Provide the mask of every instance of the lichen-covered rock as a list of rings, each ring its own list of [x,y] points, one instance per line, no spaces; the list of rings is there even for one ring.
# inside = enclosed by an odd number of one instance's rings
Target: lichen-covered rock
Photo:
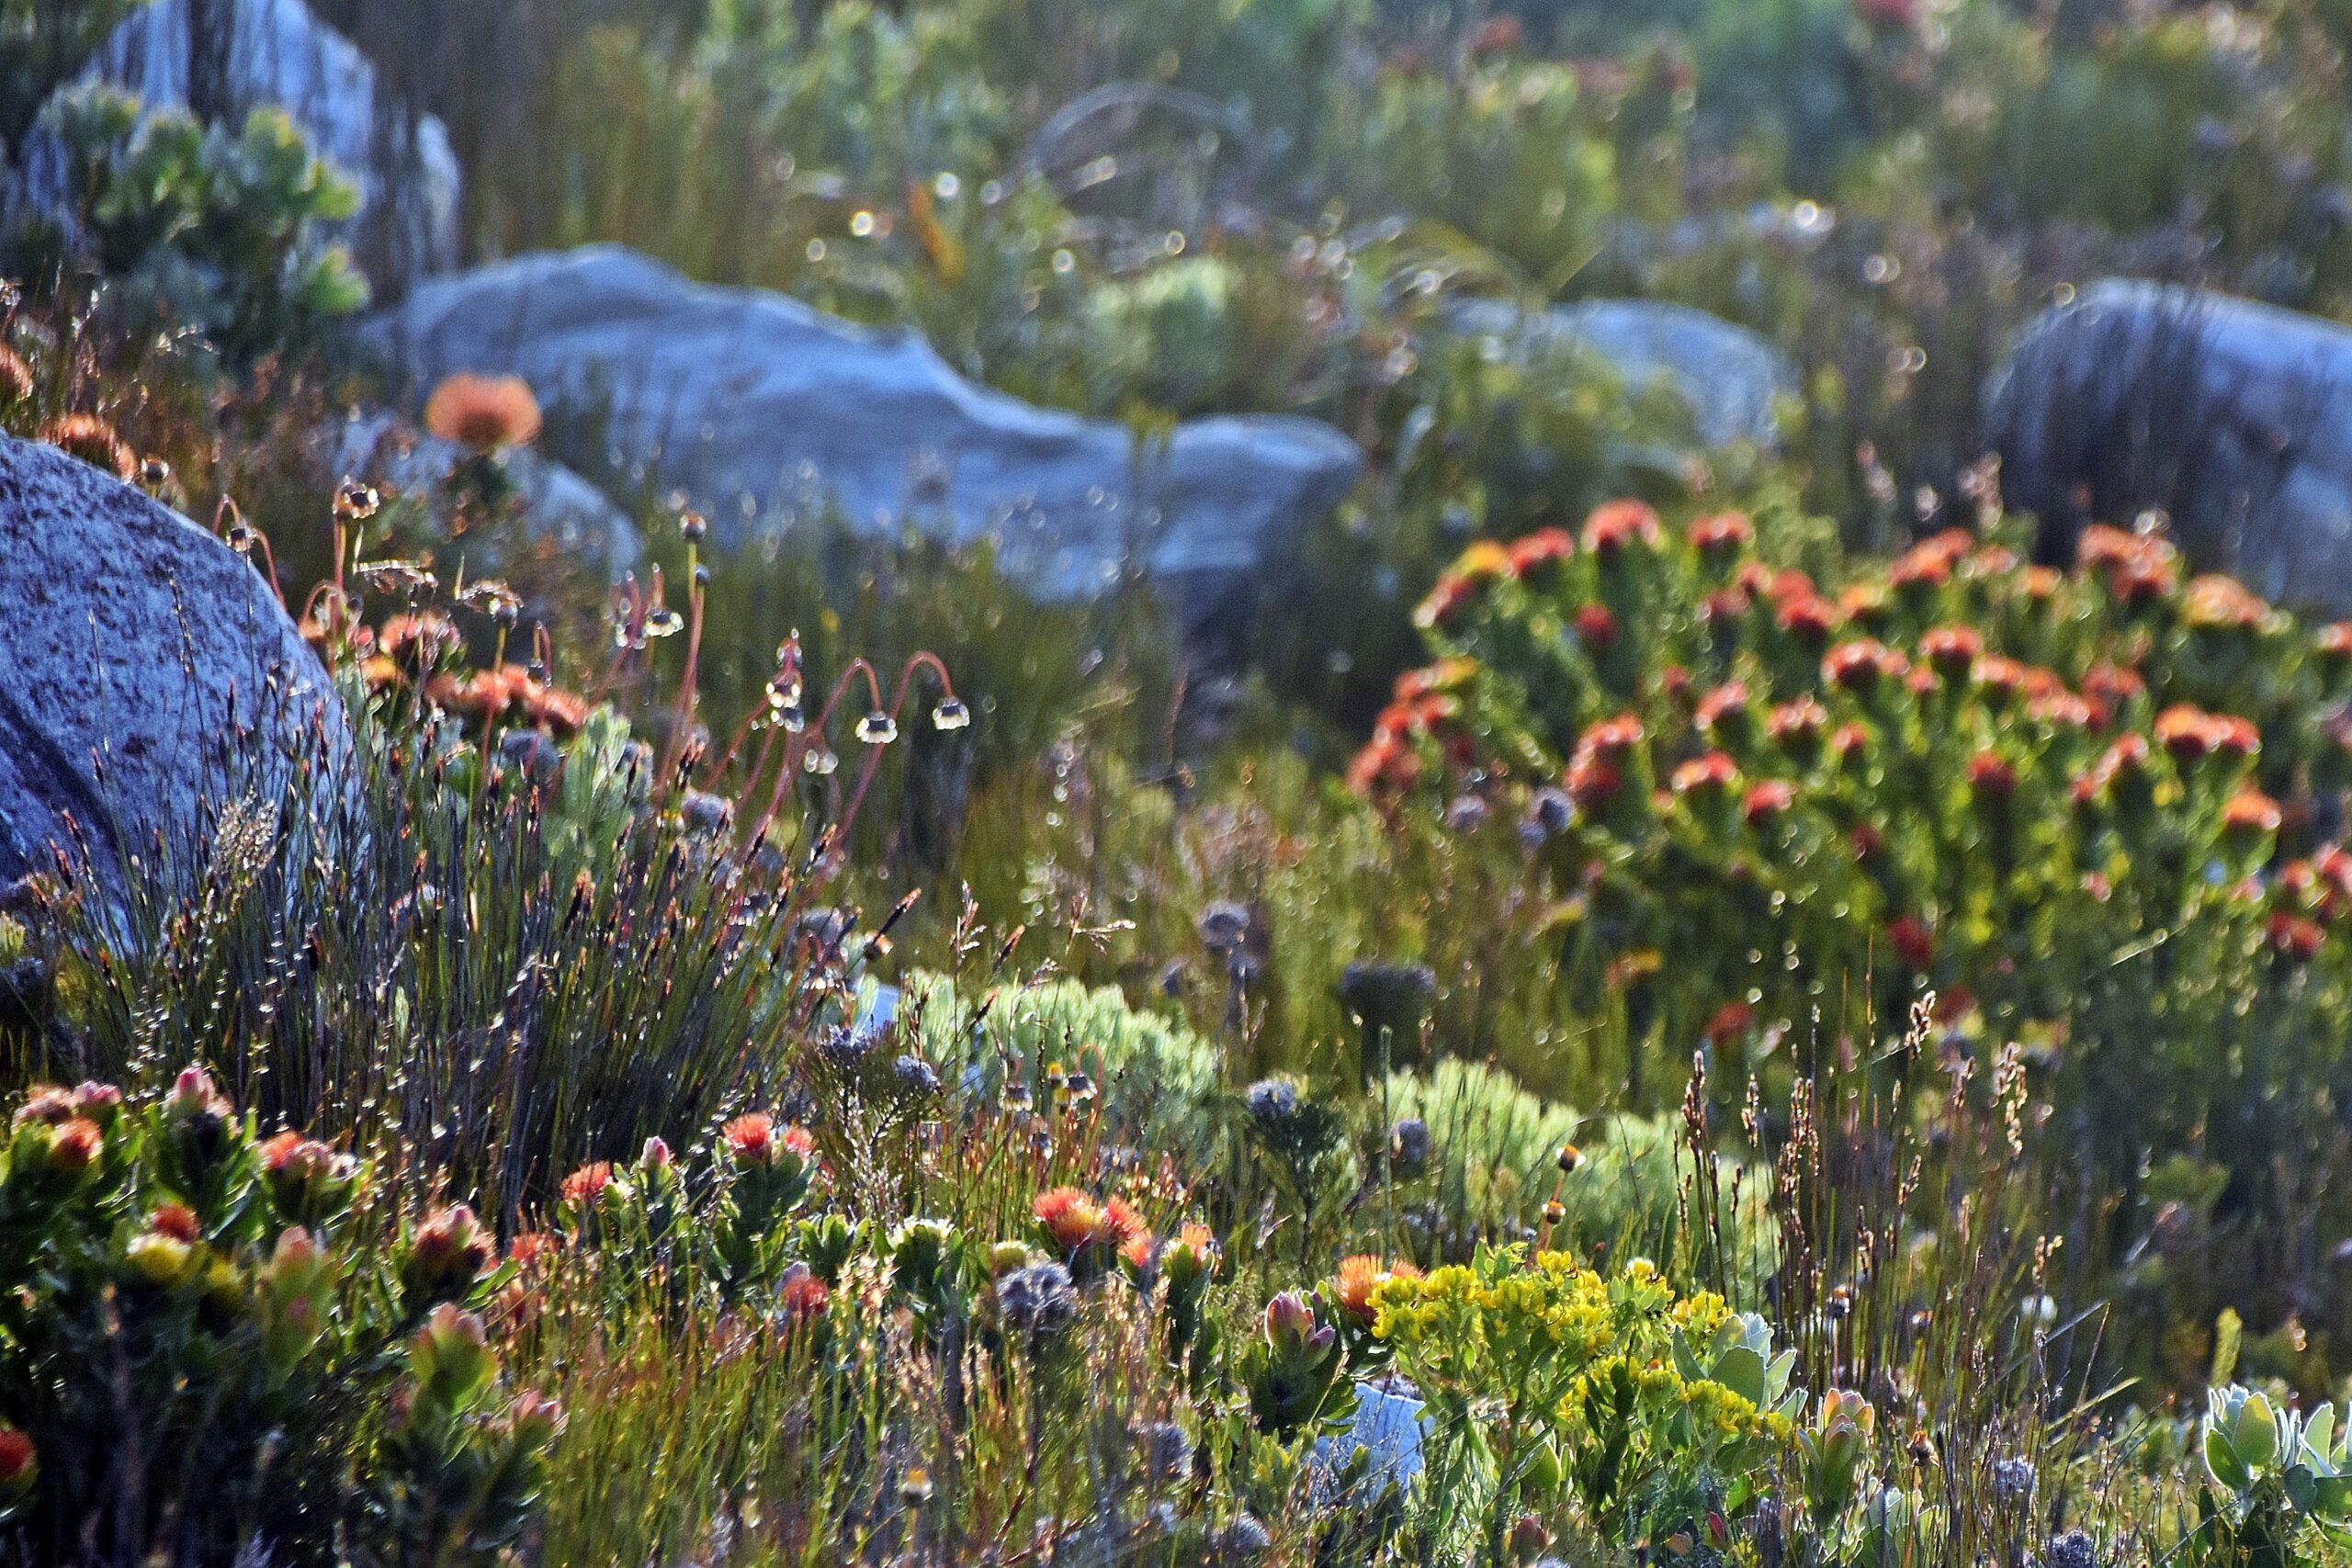
[[[324,670],[258,572],[210,534],[131,488],[49,446],[0,437],[0,881],[56,866],[55,845],[119,886],[132,858],[168,877],[198,865],[225,806],[243,799],[275,807],[293,768],[336,756],[345,721]]]
[[[2148,282],[2103,279],[2032,321],[1985,390],[1986,434],[2000,458],[2003,498],[2014,509],[2036,514],[2052,554],[2063,554],[2086,522],[2127,523],[2148,508],[2168,514],[2175,537],[2201,569],[2232,571],[2269,599],[2338,614],[2352,613],[2352,328],[2319,319],[2217,294]]]
[[[517,374],[550,412],[545,441],[560,459],[591,474],[612,474],[628,493],[684,492],[724,543],[802,525],[834,511],[856,530],[888,536],[910,527],[962,544],[993,536],[999,563],[1015,581],[1047,598],[1100,593],[1133,566],[1199,611],[1283,557],[1305,525],[1344,496],[1362,465],[1358,448],[1340,433],[1317,421],[1274,415],[1187,421],[1162,439],[1139,437],[1123,425],[1031,405],[962,378],[915,333],[856,327],[774,292],[695,285],[672,269],[623,248],[602,246],[535,255],[430,282],[368,326],[369,336],[411,379],[418,400],[441,378],[461,371]]]

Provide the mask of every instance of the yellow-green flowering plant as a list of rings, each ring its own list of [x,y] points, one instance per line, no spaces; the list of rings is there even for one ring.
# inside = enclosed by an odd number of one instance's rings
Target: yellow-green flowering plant
[[[1623,1543],[1686,1530],[1713,1538],[1756,1499],[1758,1481],[1791,1434],[1791,1414],[1803,1395],[1788,1388],[1791,1357],[1768,1358],[1770,1333],[1760,1320],[1737,1318],[1720,1298],[1703,1292],[1681,1299],[1650,1262],[1638,1258],[1610,1278],[1562,1253],[1510,1247],[1482,1250],[1471,1263],[1437,1269],[1422,1278],[1392,1275],[1375,1289],[1375,1333],[1433,1406],[1433,1475],[1464,1495],[1477,1491],[1489,1501],[1476,1527],[1491,1541],[1520,1506],[1566,1506],[1585,1527]]]

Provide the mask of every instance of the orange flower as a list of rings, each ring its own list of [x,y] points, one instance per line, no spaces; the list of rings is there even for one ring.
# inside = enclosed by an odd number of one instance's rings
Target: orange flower
[[[200,1237],[200,1227],[197,1215],[187,1206],[175,1201],[166,1201],[156,1208],[149,1218],[149,1228],[156,1234],[185,1243],[194,1244]]]
[[[2283,814],[2278,802],[2257,789],[2249,786],[2239,791],[2225,803],[2222,814],[2224,827],[2233,832],[2253,836],[2275,836],[2283,823]]]
[[[2188,583],[2183,599],[2183,618],[2190,626],[2206,630],[2252,630],[2259,627],[2269,614],[2269,606],[2232,577],[2219,574],[2199,575]]]
[[[1736,716],[1745,716],[1749,700],[1749,691],[1744,682],[1735,679],[1711,690],[1700,699],[1694,713],[1695,723],[1702,730],[1713,730]]]
[[[1810,647],[1817,648],[1823,645],[1838,626],[1840,616],[1838,607],[1817,594],[1808,593],[1780,599],[1775,618],[1782,630]]]
[[[1354,1255],[1342,1258],[1338,1268],[1333,1294],[1339,1307],[1364,1327],[1371,1328],[1378,1316],[1374,1297],[1379,1284],[1390,1279],[1419,1279],[1421,1271],[1408,1262],[1401,1261],[1387,1266],[1372,1255]]]
[[[564,1179],[560,1187],[560,1195],[563,1201],[577,1208],[584,1208],[595,1202],[611,1185],[614,1178],[614,1168],[611,1161],[595,1161],[578,1168]]]
[[[1703,555],[1727,554],[1749,544],[1754,536],[1753,525],[1745,514],[1733,512],[1704,516],[1695,519],[1688,527],[1688,536],[1692,546]]]
[[[1671,786],[1675,794],[1710,793],[1729,788],[1737,779],[1736,764],[1731,757],[1722,751],[1710,751],[1679,765],[1672,775]]]
[[[1062,1251],[1072,1252],[1107,1235],[1107,1215],[1103,1207],[1083,1191],[1065,1185],[1041,1193],[1033,1202],[1033,1213]]]
[[[1624,500],[1604,503],[1590,513],[1583,525],[1583,548],[1604,558],[1613,557],[1635,542],[1654,550],[1660,542],[1660,525],[1656,512],[1643,502]]]
[[[88,465],[104,469],[127,481],[135,476],[139,467],[137,455],[109,423],[94,413],[72,412],[54,417],[39,427],[38,439],[59,447]]]
[[[1919,646],[1920,656],[1948,679],[1959,679],[1969,671],[1984,650],[1984,637],[1972,626],[1949,626],[1932,628],[1921,637]]]
[[[1787,811],[1793,804],[1794,789],[1788,782],[1778,780],[1766,780],[1753,784],[1747,793],[1743,805],[1743,815],[1749,827],[1760,827]]]
[[[1508,567],[1511,575],[1524,579],[1540,573],[1543,570],[1566,560],[1574,554],[1575,541],[1566,530],[1549,526],[1519,539],[1508,548]]]
[[[1605,653],[1616,641],[1619,629],[1618,618],[1609,608],[1597,603],[1588,603],[1578,607],[1573,618],[1576,633],[1580,642],[1596,653]]]
[[[2283,957],[2295,964],[2306,964],[2315,958],[2324,944],[2325,935],[2324,929],[2312,919],[2282,911],[2272,914],[2267,923],[2267,938],[2272,948]]]
[[[533,442],[541,432],[541,411],[528,386],[518,378],[462,373],[447,378],[432,393],[424,411],[426,428],[435,435],[481,455]]]
[[[1972,756],[1965,769],[1970,787],[1980,795],[1994,800],[2006,800],[2014,795],[2018,784],[2015,769],[1996,752],[1987,750]]]

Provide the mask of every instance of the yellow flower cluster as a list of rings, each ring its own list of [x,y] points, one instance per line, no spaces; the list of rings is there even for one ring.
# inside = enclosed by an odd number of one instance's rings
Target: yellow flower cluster
[[[1549,1252],[1528,1257],[1512,1247],[1472,1266],[1444,1266],[1419,1279],[1389,1277],[1374,1292],[1374,1333],[1379,1338],[1459,1369],[1481,1362],[1511,1362],[1536,1351],[1577,1365],[1606,1351],[1615,1342],[1616,1322],[1608,1282],[1565,1254]]]

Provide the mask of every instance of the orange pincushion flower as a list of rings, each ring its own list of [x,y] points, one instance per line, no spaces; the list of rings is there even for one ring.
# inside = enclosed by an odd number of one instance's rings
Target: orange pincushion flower
[[[2249,786],[2233,795],[2224,805],[2222,815],[2224,827],[2233,832],[2249,835],[2265,836],[2277,834],[2283,823],[2283,812],[2278,801],[2263,792]]]
[[[585,1207],[596,1201],[610,1186],[615,1174],[611,1161],[596,1161],[582,1167],[566,1177],[560,1185],[560,1196],[566,1203],[578,1207]]]
[[[1736,716],[1745,715],[1749,700],[1749,691],[1743,682],[1735,679],[1707,692],[1699,701],[1694,713],[1695,723],[1702,730],[1712,730]]]
[[[2275,952],[2293,963],[2305,964],[2315,958],[2324,944],[2325,932],[2318,923],[2306,918],[2281,911],[2272,915],[2267,923],[2267,938]]]
[[[1374,1296],[1379,1285],[1388,1279],[1419,1279],[1421,1271],[1407,1261],[1385,1266],[1380,1258],[1370,1255],[1353,1255],[1341,1259],[1337,1273],[1333,1297],[1340,1309],[1367,1329],[1376,1321],[1377,1312]]]
[[[425,427],[435,436],[480,454],[531,444],[541,432],[541,411],[529,387],[517,377],[458,373],[442,381],[429,397],[424,412]]]
[[[1776,621],[1782,630],[1809,647],[1817,648],[1825,644],[1840,624],[1841,616],[1838,607],[1818,594],[1805,594],[1780,600],[1776,612]]]
[[[1753,525],[1745,514],[1734,512],[1699,517],[1689,525],[1688,536],[1690,542],[1701,553],[1710,555],[1726,554],[1747,546],[1754,537]]]
[[[1827,711],[1817,700],[1809,695],[1800,696],[1773,707],[1768,716],[1766,729],[1768,737],[1785,750],[1808,750],[1816,743],[1829,718]]]
[[[104,469],[125,480],[132,479],[140,468],[137,455],[107,421],[89,412],[71,412],[53,418],[40,425],[38,439],[59,447],[88,465]]]
[[[2219,574],[2199,575],[2189,582],[2184,594],[2183,617],[2190,626],[2207,630],[2249,630],[2258,628],[2269,615],[2269,606],[2232,577]]]
[[[1922,635],[1918,645],[1921,657],[1948,679],[1958,679],[1968,672],[1984,651],[1983,636],[1972,626],[1946,626],[1933,628]]]
[[[778,1285],[777,1295],[782,1314],[788,1323],[805,1323],[822,1314],[830,1303],[831,1288],[803,1264],[797,1264],[786,1269]]]
[[[1574,554],[1575,541],[1565,529],[1547,526],[1513,542],[1508,549],[1508,566],[1511,575],[1523,579],[1537,574],[1544,569],[1566,560]]]
[[[2338,621],[2321,627],[2315,635],[2315,645],[2319,652],[2327,659],[2339,661],[2352,660],[2352,622]]]
[[[2014,768],[1997,753],[1989,750],[1977,752],[1969,761],[1966,771],[1969,784],[1979,795],[1996,800],[2005,800],[2014,795],[2018,782]]]
[[[149,1228],[156,1234],[185,1243],[192,1244],[200,1238],[200,1227],[197,1215],[187,1206],[175,1201],[167,1201],[159,1205],[149,1217]]]
[[[1574,616],[1574,626],[1579,641],[1597,653],[1604,653],[1615,643],[1619,629],[1618,617],[1606,606],[1594,602],[1578,606]]]
[[[1645,731],[1637,716],[1628,713],[1597,722],[1588,729],[1579,740],[1578,750],[1605,760],[1622,761],[1645,739]]]
[[[1789,783],[1780,780],[1766,780],[1753,784],[1747,793],[1743,805],[1744,818],[1752,827],[1760,827],[1788,810],[1794,802],[1794,788]]]
[[[1125,1200],[1114,1196],[1106,1202],[1103,1209],[1103,1227],[1110,1238],[1124,1247],[1140,1239],[1148,1240],[1149,1235],[1148,1226],[1141,1214]]]
[[[2181,704],[2169,706],[2157,716],[2154,727],[2155,739],[2180,762],[2194,762],[2217,750],[2222,743],[2222,720],[2190,705]]]
[[[1676,795],[1684,795],[1729,789],[1737,780],[1736,764],[1731,757],[1722,751],[1710,751],[1679,765],[1672,775],[1671,787]]]
[[[1057,1245],[1066,1252],[1074,1251],[1102,1237],[1106,1232],[1107,1215],[1104,1208],[1081,1190],[1065,1185],[1041,1193],[1033,1202],[1033,1213]]]
[[[1645,503],[1631,499],[1603,503],[1589,515],[1583,526],[1582,545],[1586,550],[1604,558],[1612,558],[1635,542],[1654,550],[1660,542],[1660,525],[1657,513]]]
[[[50,1169],[63,1174],[78,1174],[96,1163],[103,1150],[103,1133],[97,1122],[86,1117],[75,1117],[60,1125],[52,1138],[47,1157]]]
[[[1822,672],[1825,682],[1861,694],[1875,689],[1882,679],[1898,679],[1908,672],[1908,664],[1901,656],[1872,638],[1860,638],[1834,647],[1823,659]]]

